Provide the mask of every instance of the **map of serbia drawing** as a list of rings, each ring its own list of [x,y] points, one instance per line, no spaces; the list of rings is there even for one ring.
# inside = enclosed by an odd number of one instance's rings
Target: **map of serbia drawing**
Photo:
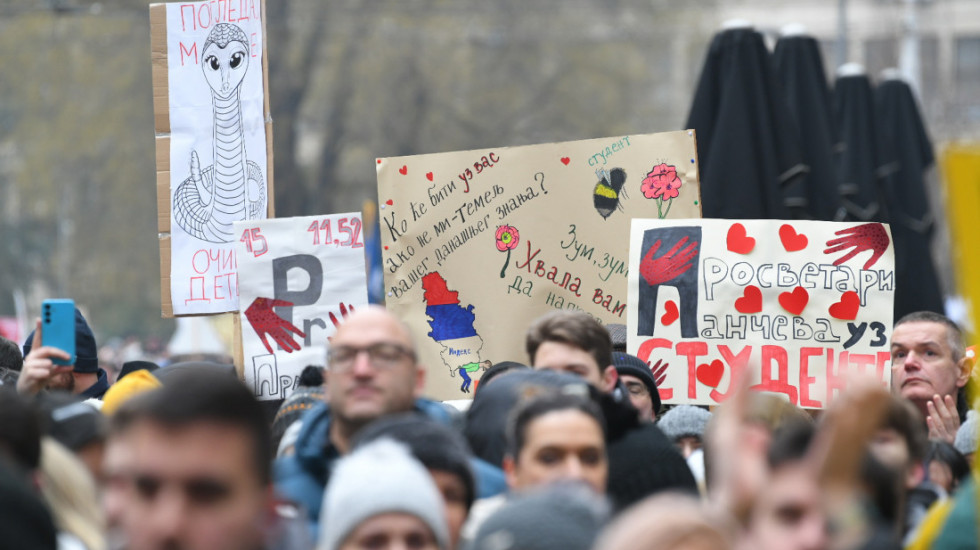
[[[449,291],[446,280],[436,271],[422,277],[423,299],[431,330],[427,335],[442,346],[440,357],[454,377],[458,372],[462,380],[460,391],[470,394],[472,381],[471,374],[486,369],[490,366],[490,361],[480,361],[480,352],[484,343],[474,327],[475,317],[473,305],[461,306],[457,291]]]

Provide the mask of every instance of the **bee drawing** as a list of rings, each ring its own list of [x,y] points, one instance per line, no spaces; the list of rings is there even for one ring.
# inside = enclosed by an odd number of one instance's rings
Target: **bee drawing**
[[[594,189],[593,195],[594,201],[594,205],[598,213],[605,219],[609,217],[618,207],[621,211],[620,196],[626,196],[624,186],[626,179],[626,172],[620,168],[614,168],[610,171],[600,169],[596,170],[596,174],[599,180]]]

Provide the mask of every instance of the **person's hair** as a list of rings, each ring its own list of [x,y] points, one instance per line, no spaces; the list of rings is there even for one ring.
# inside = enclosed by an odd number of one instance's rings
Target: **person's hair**
[[[106,549],[106,543],[104,535],[105,523],[95,483],[85,466],[72,452],[51,438],[45,437],[42,442],[42,452],[40,470],[42,480],[40,484],[43,497],[49,508],[58,529],[76,536],[88,550]]]
[[[767,454],[767,460],[771,469],[775,470],[784,465],[802,460],[806,455],[817,431],[812,422],[808,422],[797,419],[792,419],[779,426],[773,433]]]
[[[17,393],[14,388],[0,387],[0,456],[5,455],[21,468],[27,470],[34,470],[40,465],[42,424],[41,415],[36,406],[26,398]]]
[[[421,414],[411,412],[382,417],[368,425],[357,433],[352,442],[352,448],[356,449],[373,441],[387,437],[405,444],[413,456],[427,469],[449,473],[457,477],[466,489],[466,509],[470,509],[476,497],[475,477],[469,463],[471,456],[468,446],[460,433]]]
[[[732,548],[735,529],[728,518],[712,512],[695,498],[688,494],[665,492],[648,497],[617,516],[602,532],[593,548],[600,550],[627,550],[638,548],[649,550],[668,550],[676,548],[705,547],[720,549]]]
[[[557,342],[573,346],[587,352],[595,359],[601,374],[604,369],[613,364],[611,339],[607,330],[596,320],[584,312],[562,311],[553,311],[535,320],[528,330],[526,337],[526,349],[533,366],[536,353],[540,346],[546,342]]]
[[[961,329],[956,323],[944,315],[930,311],[917,311],[906,315],[900,318],[894,325],[893,330],[902,324],[914,322],[930,322],[945,325],[948,344],[951,350],[952,358],[954,362],[959,362],[964,356],[965,352],[965,348]]]
[[[263,408],[253,395],[234,375],[229,374],[227,370],[203,363],[190,375],[177,377],[164,383],[163,387],[139,395],[123,404],[116,412],[112,419],[112,433],[122,433],[139,421],[145,420],[171,427],[184,427],[203,422],[212,422],[242,429],[249,436],[256,473],[261,483],[266,484],[271,481],[271,465],[273,453],[269,445],[271,433]]]
[[[492,365],[489,369],[484,372],[475,391],[478,392],[484,387],[493,379],[504,374],[518,370],[525,370],[531,368],[524,364],[512,361],[504,361]]]
[[[23,356],[19,345],[15,342],[0,336],[0,368],[3,368],[15,371],[21,371],[23,363]]]
[[[926,466],[933,461],[937,461],[948,466],[952,475],[953,485],[954,489],[967,479],[970,474],[970,466],[965,457],[952,445],[944,441],[930,441],[930,447],[925,459]]]
[[[567,410],[577,410],[593,418],[600,428],[605,439],[606,425],[603,415],[598,405],[587,396],[555,390],[540,389],[538,392],[517,405],[511,414],[506,435],[507,454],[516,460],[525,444],[528,427],[533,421],[546,414],[553,412]]]
[[[890,399],[881,428],[886,429],[894,429],[906,442],[911,463],[923,460],[928,449],[928,434],[925,428],[925,423],[920,412],[914,404],[907,400],[898,396],[892,395]]]

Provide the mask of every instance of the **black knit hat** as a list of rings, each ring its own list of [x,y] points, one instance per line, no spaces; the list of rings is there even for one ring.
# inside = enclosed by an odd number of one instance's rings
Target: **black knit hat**
[[[622,437],[608,445],[609,473],[607,484],[607,492],[616,510],[622,510],[650,495],[667,490],[676,490],[697,495],[697,485],[692,473],[685,460],[657,426],[653,424],[644,424],[639,427],[629,431]]]
[[[130,373],[140,370],[145,370],[151,374],[160,368],[157,364],[149,361],[139,360],[130,361],[124,362],[117,378],[117,381],[120,380]]]
[[[647,388],[651,397],[652,402],[655,415],[659,415],[662,403],[656,384],[648,364],[636,356],[621,352],[613,352],[613,363],[619,375],[629,375],[634,376],[641,380]]]
[[[462,481],[466,491],[466,500],[467,510],[471,506],[476,497],[475,479],[470,464],[471,454],[462,436],[448,427],[438,423],[418,413],[406,413],[384,417],[368,425],[356,434],[352,447],[356,448],[381,437],[389,437],[407,445],[412,455],[428,469],[448,472],[455,475]]]
[[[75,332],[76,358],[73,371],[81,373],[97,373],[99,370],[98,357],[98,351],[94,335],[82,313],[75,307]],[[31,350],[35,331],[32,330],[28,336],[23,346],[23,354],[26,358]]]

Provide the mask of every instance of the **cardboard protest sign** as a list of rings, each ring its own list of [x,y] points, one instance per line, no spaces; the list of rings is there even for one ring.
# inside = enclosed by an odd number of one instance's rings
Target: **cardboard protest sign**
[[[158,202],[161,249],[162,302],[164,315],[205,314],[237,310],[235,235],[231,227],[235,221],[264,219],[272,214],[271,159],[271,131],[267,93],[266,58],[264,54],[263,7],[258,0],[230,0],[226,2],[191,2],[154,5],[150,7],[153,49],[154,106],[157,137]]]
[[[630,243],[628,330],[628,350],[651,364],[664,403],[716,404],[730,395],[732,376],[749,368],[756,389],[783,393],[791,403],[807,408],[824,408],[842,388],[849,371],[873,372],[888,384],[894,288],[894,256],[890,229],[884,224],[762,220],[638,220],[633,220]]]
[[[261,400],[283,399],[291,392],[302,369],[308,365],[325,366],[328,338],[334,334],[336,327],[350,311],[368,305],[362,221],[359,213],[329,215],[234,223],[234,230],[243,237],[238,240],[236,254],[238,259],[244,375],[246,382]]]
[[[469,398],[482,372],[492,363],[508,360],[528,362],[524,349],[525,332],[532,320],[553,309],[582,309],[605,323],[625,322],[629,220],[633,217],[696,217],[700,215],[695,142],[692,131],[617,137],[560,143],[380,159],[377,165],[387,307],[409,325],[417,339],[421,360],[428,368],[426,394],[439,399]]]

